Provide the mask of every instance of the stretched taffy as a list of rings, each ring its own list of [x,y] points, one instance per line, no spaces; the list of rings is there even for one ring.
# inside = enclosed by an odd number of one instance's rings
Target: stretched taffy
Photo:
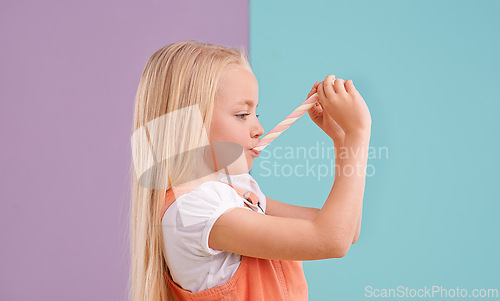
[[[288,127],[299,119],[307,111],[316,103],[317,99],[316,97],[319,95],[315,93],[312,95],[297,108],[281,122],[277,125],[261,139],[261,141],[253,148],[256,150],[261,151],[275,139],[285,131]]]

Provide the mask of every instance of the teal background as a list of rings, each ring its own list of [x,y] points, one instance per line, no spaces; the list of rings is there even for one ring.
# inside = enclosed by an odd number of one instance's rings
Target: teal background
[[[314,82],[323,80],[329,74],[335,74],[337,78],[352,79],[369,107],[373,121],[370,145],[373,149],[387,148],[388,155],[371,157],[369,163],[376,172],[367,178],[361,234],[345,258],[303,262],[310,292],[310,300],[365,300],[365,286],[379,289],[403,286],[411,289],[438,286],[448,289],[500,288],[499,197],[499,176],[500,84],[499,1],[275,1],[251,0],[250,5],[250,61],[259,82],[259,117],[266,133],[304,101]],[[277,158],[270,153],[278,147],[309,148],[322,143],[325,149],[334,145],[306,114],[270,145],[254,163],[251,173],[259,183],[263,192],[270,197],[297,205],[321,208],[333,184],[333,176],[323,177],[288,175],[289,168],[302,163],[329,165],[332,159]],[[270,173],[263,162],[279,165],[278,172]],[[437,294],[427,300],[449,300]],[[380,300],[392,298],[371,298]]]

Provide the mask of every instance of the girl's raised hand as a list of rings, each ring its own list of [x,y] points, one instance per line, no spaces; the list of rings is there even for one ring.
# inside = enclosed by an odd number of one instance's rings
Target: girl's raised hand
[[[343,130],[346,135],[355,134],[371,131],[371,116],[368,108],[363,98],[354,86],[352,80],[345,81],[341,79],[335,79],[335,75],[328,75],[323,82],[319,83],[317,87],[317,91],[322,109],[326,111],[337,123]]]
[[[316,102],[308,111],[310,117],[315,124],[319,127],[333,140],[335,145],[342,144],[344,139],[345,134],[343,130],[333,118],[328,114],[324,110],[319,102]],[[306,99],[307,99],[312,95],[317,92],[317,89],[320,82],[316,82],[313,86]]]

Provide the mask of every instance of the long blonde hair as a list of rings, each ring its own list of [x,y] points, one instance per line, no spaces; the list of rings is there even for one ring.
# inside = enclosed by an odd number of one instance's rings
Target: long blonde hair
[[[129,280],[129,298],[133,301],[154,301],[175,300],[168,285],[165,273],[169,273],[165,255],[162,227],[162,207],[166,191],[196,168],[195,164],[201,153],[193,150],[201,150],[205,146],[201,138],[204,132],[209,132],[219,79],[227,66],[238,65],[251,69],[243,46],[239,50],[222,46],[194,41],[180,41],[166,46],[155,52],[148,61],[139,83],[135,101],[134,118],[132,133],[132,147],[133,163],[130,222],[131,270]],[[193,106],[197,107],[202,120],[200,124],[188,124],[184,117],[171,113]],[[161,122],[156,122],[166,115],[171,116]]]

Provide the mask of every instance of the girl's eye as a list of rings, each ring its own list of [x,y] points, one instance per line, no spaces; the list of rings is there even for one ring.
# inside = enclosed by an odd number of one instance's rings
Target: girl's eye
[[[239,114],[235,116],[237,116],[244,120],[245,120],[247,115],[251,115],[248,113],[244,113],[246,114]]]
[[[241,114],[235,115],[244,120],[246,120],[246,116],[250,115],[250,113],[244,113],[246,114]],[[257,119],[260,115],[256,114]]]

